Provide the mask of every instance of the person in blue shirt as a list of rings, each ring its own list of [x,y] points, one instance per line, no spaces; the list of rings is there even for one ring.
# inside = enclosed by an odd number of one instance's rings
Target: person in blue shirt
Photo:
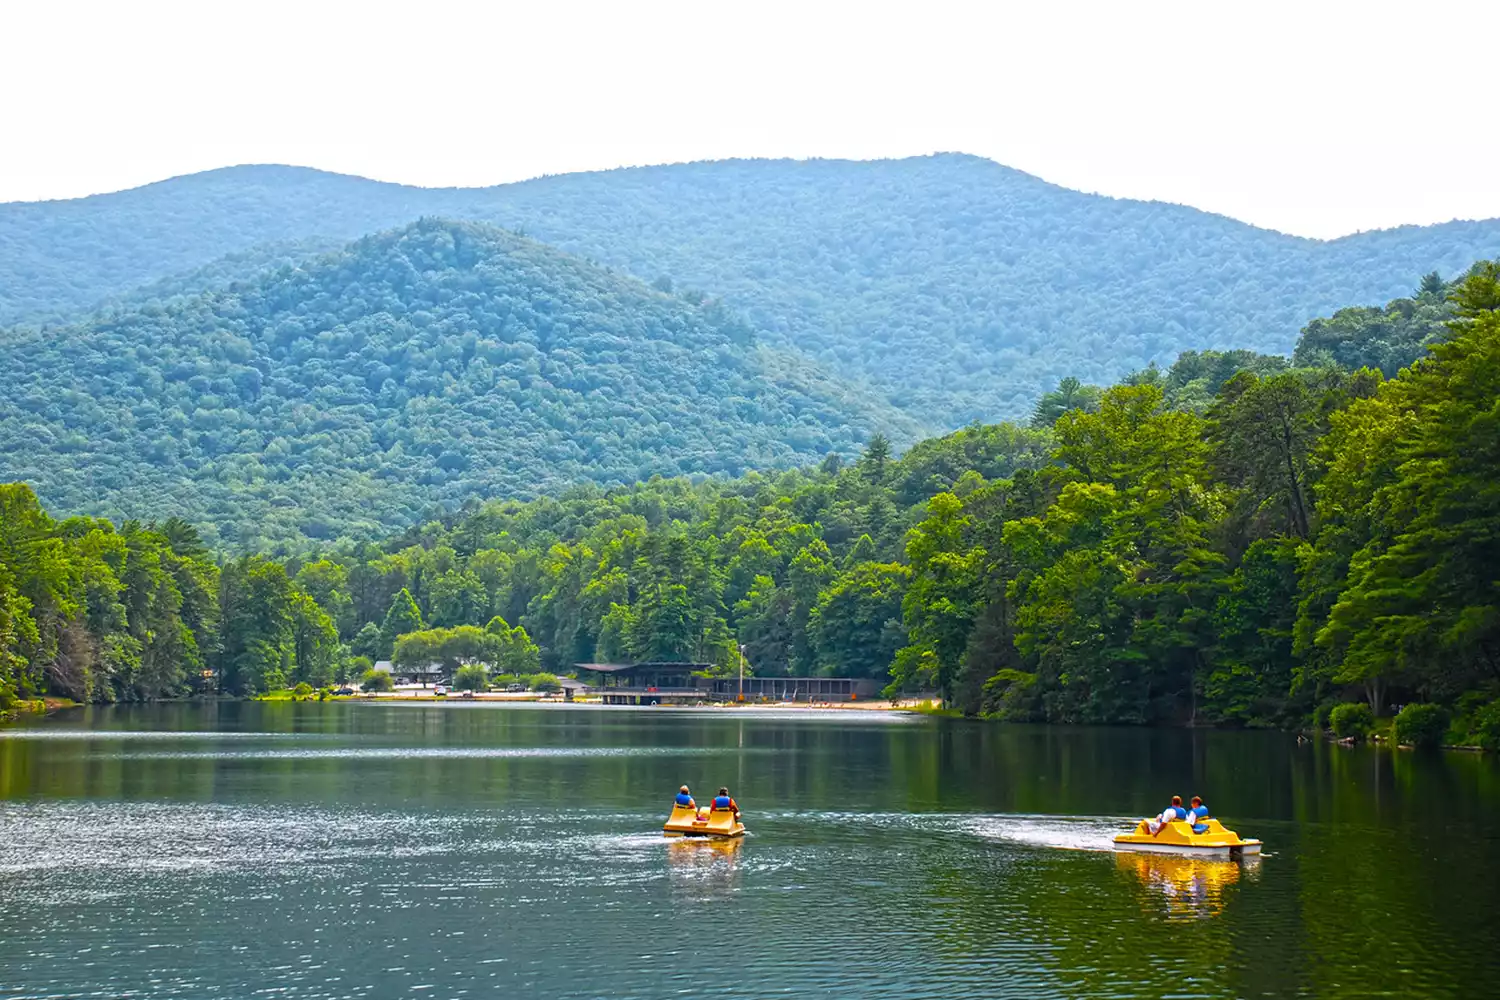
[[[713,810],[720,811],[725,810],[732,811],[737,817],[740,812],[736,803],[729,794],[727,787],[722,787],[718,790],[718,794],[713,801]]]
[[[1197,795],[1191,798],[1191,808],[1187,811],[1186,818],[1193,826],[1193,831],[1200,834],[1207,832],[1208,826],[1204,821],[1209,818],[1210,812]]]
[[[687,785],[682,785],[679,791],[675,798],[675,804],[680,807],[692,808],[696,808],[696,804],[691,794]]]

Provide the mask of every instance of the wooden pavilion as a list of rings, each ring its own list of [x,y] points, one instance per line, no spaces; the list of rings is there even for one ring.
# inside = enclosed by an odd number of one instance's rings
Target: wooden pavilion
[[[708,678],[694,677],[694,673],[710,670],[713,664],[670,662],[644,662],[632,664],[575,663],[579,672],[593,675],[592,687],[605,704],[628,705],[690,704],[708,700],[709,694],[702,683]]]
[[[740,700],[741,693],[747,702],[825,702],[848,701],[878,697],[882,686],[880,681],[867,678],[764,676],[738,678],[702,676],[714,665],[704,663],[645,662],[632,664],[575,663],[581,675],[591,675],[591,688],[598,693],[605,704],[628,705],[688,704]]]

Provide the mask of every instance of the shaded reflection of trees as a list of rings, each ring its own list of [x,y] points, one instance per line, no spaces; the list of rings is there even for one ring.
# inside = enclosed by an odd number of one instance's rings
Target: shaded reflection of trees
[[[1298,785],[1297,811],[1308,819],[1296,828],[1300,899],[1307,954],[1317,970],[1320,996],[1347,997],[1380,995],[1471,996],[1478,984],[1492,984],[1500,968],[1500,925],[1492,917],[1498,890],[1492,848],[1496,819],[1498,769],[1475,755],[1426,755],[1364,747],[1351,750],[1319,744]]]

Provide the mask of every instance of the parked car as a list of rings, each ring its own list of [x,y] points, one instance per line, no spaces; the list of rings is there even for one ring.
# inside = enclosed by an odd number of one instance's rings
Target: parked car
[[[351,696],[356,693],[353,688],[346,686],[336,689],[334,693],[339,696]]]
[[[435,697],[446,697],[448,692],[446,687],[440,684],[434,686],[433,693]]]

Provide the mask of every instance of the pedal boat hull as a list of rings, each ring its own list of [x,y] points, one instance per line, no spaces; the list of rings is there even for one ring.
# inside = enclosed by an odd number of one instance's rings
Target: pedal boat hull
[[[1184,821],[1174,821],[1166,824],[1154,835],[1150,829],[1150,820],[1141,820],[1133,831],[1117,835],[1113,840],[1114,850],[1221,858],[1229,859],[1260,854],[1262,847],[1261,840],[1241,838],[1236,832],[1226,829],[1218,820],[1211,818],[1204,823],[1208,828],[1204,833],[1195,833],[1191,825]]]
[[[708,807],[692,808],[674,805],[672,813],[663,827],[663,834],[668,837],[727,839],[742,837],[746,830],[731,810],[714,810]]]

